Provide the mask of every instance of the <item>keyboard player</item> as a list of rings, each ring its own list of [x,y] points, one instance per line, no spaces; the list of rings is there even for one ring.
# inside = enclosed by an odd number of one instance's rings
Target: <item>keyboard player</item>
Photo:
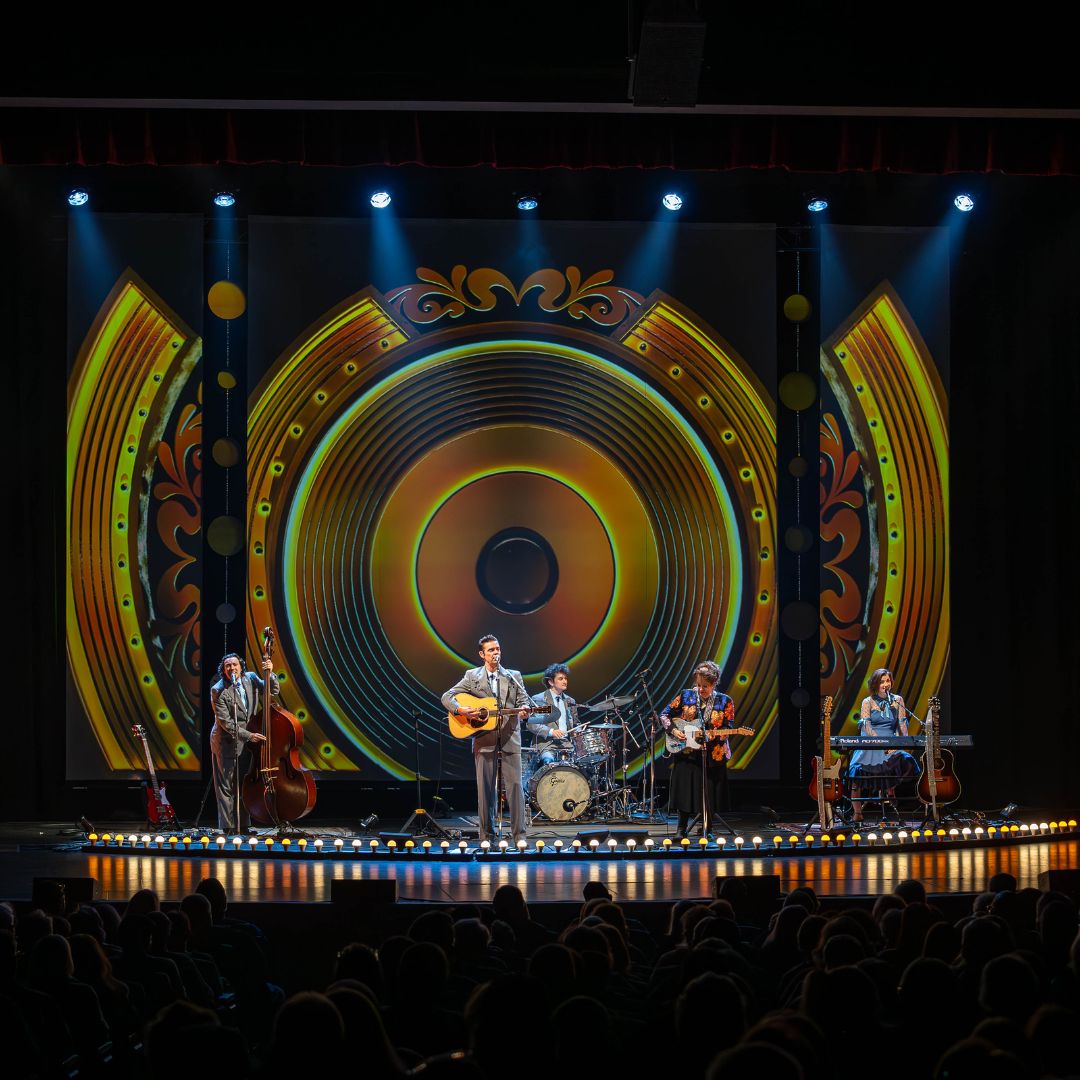
[[[918,775],[921,770],[915,758],[905,751],[869,747],[856,749],[852,754],[848,769],[854,821],[863,820],[863,802],[868,797],[895,799],[896,786],[903,781]],[[887,668],[875,669],[868,682],[869,695],[861,703],[859,727],[859,736],[885,737],[908,734],[907,711],[902,697],[892,692],[893,676]]]

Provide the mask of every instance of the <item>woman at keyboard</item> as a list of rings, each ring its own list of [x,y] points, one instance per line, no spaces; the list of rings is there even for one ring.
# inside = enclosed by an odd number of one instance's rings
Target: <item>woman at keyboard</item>
[[[881,797],[883,792],[890,799],[894,799],[897,785],[904,780],[916,776],[920,770],[915,758],[906,751],[870,747],[855,750],[850,758],[848,774],[851,785],[851,799],[854,821],[863,820],[863,801],[869,797]],[[908,734],[907,711],[902,697],[892,692],[893,675],[886,667],[874,670],[868,681],[869,695],[862,700],[859,725],[859,736],[885,737]]]

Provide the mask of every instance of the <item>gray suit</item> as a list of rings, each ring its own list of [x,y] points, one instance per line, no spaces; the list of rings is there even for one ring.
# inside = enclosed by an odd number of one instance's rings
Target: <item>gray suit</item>
[[[211,688],[211,700],[215,719],[210,738],[213,761],[213,781],[218,810],[218,825],[221,832],[232,833],[248,827],[249,820],[235,783],[237,775],[243,780],[251,766],[251,754],[248,748],[252,737],[247,723],[262,710],[261,696],[267,684],[256,672],[246,671],[241,676],[243,696],[231,685],[219,679]],[[278,693],[277,677],[270,673],[270,691],[274,696]]]
[[[567,719],[564,727],[560,722],[560,712],[554,691],[547,688],[543,693],[537,695],[532,699],[534,706],[540,707],[551,706],[551,713],[545,716],[545,723],[529,723],[529,728],[536,736],[538,740],[550,739],[553,728],[560,727],[567,732],[580,724],[576,700],[567,693],[563,695],[567,709]]]
[[[515,712],[502,718],[494,730],[481,732],[472,738],[477,785],[480,840],[493,840],[495,836],[496,782],[497,761],[496,746],[501,744],[503,784],[509,807],[512,833],[515,841],[525,838],[526,829],[524,801],[521,780],[521,744],[520,723]],[[533,706],[525,689],[520,672],[499,666],[497,673],[495,697],[499,707],[516,710]],[[492,690],[485,665],[466,671],[458,683],[442,695],[442,704],[450,713],[458,709],[457,694],[461,693],[480,698],[492,697]],[[547,726],[530,724],[530,731]]]

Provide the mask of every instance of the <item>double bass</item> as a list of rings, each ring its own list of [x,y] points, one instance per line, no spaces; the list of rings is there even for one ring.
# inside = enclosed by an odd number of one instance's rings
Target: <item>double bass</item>
[[[262,717],[252,717],[248,723],[248,730],[266,737],[254,748],[252,767],[241,783],[242,798],[252,821],[264,826],[282,826],[301,819],[311,811],[316,802],[316,789],[311,772],[301,766],[299,752],[304,740],[303,729],[297,717],[273,701],[268,685],[263,697]],[[263,660],[268,661],[273,657],[274,635],[271,627],[265,627],[263,638]]]

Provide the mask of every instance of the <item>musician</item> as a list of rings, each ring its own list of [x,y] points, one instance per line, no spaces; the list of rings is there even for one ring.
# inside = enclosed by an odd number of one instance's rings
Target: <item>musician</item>
[[[442,705],[449,711],[470,720],[479,717],[479,709],[460,707],[456,695],[461,693],[480,698],[493,697],[500,709],[519,710],[501,718],[493,730],[479,732],[472,740],[477,787],[480,840],[493,840],[495,836],[495,813],[497,805],[497,768],[500,749],[503,787],[509,807],[511,828],[514,842],[526,836],[525,810],[521,776],[521,746],[520,721],[527,718],[531,700],[525,689],[520,672],[501,666],[501,648],[496,636],[488,634],[479,640],[479,655],[483,662],[479,667],[466,670],[460,681],[442,695]]]
[[[577,701],[567,693],[570,670],[566,664],[552,663],[544,670],[543,679],[546,687],[545,691],[532,699],[534,705],[538,707],[551,706],[551,724],[530,723],[528,728],[535,733],[537,741],[564,738],[568,732],[579,724]]]
[[[920,768],[915,758],[906,751],[870,747],[855,750],[849,762],[848,775],[851,782],[851,798],[854,821],[863,820],[863,799],[872,793],[884,791],[890,799],[894,799],[896,787],[901,781],[919,775]],[[907,711],[902,696],[892,693],[893,675],[886,667],[874,670],[868,681],[869,696],[862,700],[858,730],[860,736],[888,737],[908,734]]]
[[[678,813],[677,839],[686,838],[692,817],[704,816],[702,767],[705,771],[705,796],[708,800],[708,812],[719,811],[726,806],[727,782],[727,762],[732,753],[727,737],[707,738],[704,751],[684,751],[673,756],[669,782],[669,811]],[[692,686],[681,691],[661,712],[660,718],[665,731],[677,741],[685,743],[686,737],[675,721],[701,723],[706,731],[735,727],[734,705],[731,698],[717,689],[720,673],[718,665],[707,659],[696,665],[692,673]]]
[[[227,653],[217,667],[218,678],[211,688],[211,702],[215,718],[210,740],[213,759],[213,782],[218,810],[218,827],[225,834],[248,829],[249,818],[240,796],[240,784],[252,765],[252,754],[265,739],[265,735],[248,730],[248,724],[262,709],[261,695],[266,691],[267,683],[259,674],[247,670],[243,658],[235,653]],[[270,659],[264,658],[261,665],[269,683],[270,694],[278,694],[278,682]]]

